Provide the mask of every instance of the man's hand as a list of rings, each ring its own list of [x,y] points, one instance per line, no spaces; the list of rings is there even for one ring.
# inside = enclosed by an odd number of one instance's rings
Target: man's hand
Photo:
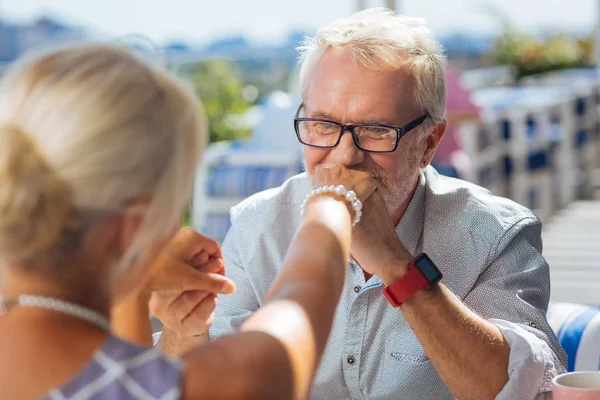
[[[357,198],[364,203],[376,191],[376,184],[374,180],[368,173],[354,170],[350,170],[340,164],[332,167],[321,167],[316,170],[312,180],[313,187],[316,189],[325,186],[334,185],[332,186],[342,185],[347,190],[351,190],[355,192]],[[350,203],[345,201],[352,216],[354,211]]]
[[[352,230],[351,255],[359,264],[366,273],[379,276],[385,285],[390,285],[405,274],[412,256],[398,237],[394,226],[382,196],[376,190],[363,205],[363,213],[360,223]]]
[[[205,334],[214,321],[214,311],[216,304],[216,294],[220,293],[225,294],[232,293],[235,289],[234,283],[224,276],[224,262],[218,243],[213,240],[203,236],[190,228],[184,228],[175,234],[158,257],[155,263],[149,285],[152,294],[149,305],[150,312],[160,320],[171,335],[180,338],[189,338]]]
[[[386,286],[391,284],[406,273],[406,268],[412,256],[399,239],[382,196],[375,190],[376,186],[375,181],[367,172],[348,169],[340,165],[332,167],[326,167],[318,168],[312,178],[313,187],[341,184],[349,190],[354,190],[362,201],[363,205],[361,221],[352,231],[351,252],[352,257],[356,260],[367,274],[374,274],[380,277]],[[351,213],[355,213],[350,206]]]

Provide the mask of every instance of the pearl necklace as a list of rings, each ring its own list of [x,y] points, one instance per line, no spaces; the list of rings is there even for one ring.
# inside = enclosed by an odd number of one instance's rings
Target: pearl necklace
[[[6,299],[0,295],[0,317],[6,314],[14,306],[42,308],[65,314],[91,323],[106,331],[110,331],[110,323],[109,319],[94,310],[69,302],[54,298],[31,295],[21,295],[16,298],[10,299]]]

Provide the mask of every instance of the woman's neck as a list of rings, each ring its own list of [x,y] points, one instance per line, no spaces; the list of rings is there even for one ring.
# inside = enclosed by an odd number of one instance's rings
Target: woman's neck
[[[10,308],[7,314],[0,316],[0,351],[4,358],[0,361],[0,387],[2,387],[2,398],[39,398],[44,396],[50,388],[61,386],[70,379],[87,364],[92,356],[106,341],[109,333],[100,327],[83,319],[55,310],[38,307],[22,307],[16,306]],[[52,279],[52,272],[59,269],[51,268],[8,266],[4,268],[0,294],[8,298],[13,298],[26,294],[56,298],[89,308],[108,317],[108,304],[105,300],[106,296],[95,295],[84,270],[77,269],[77,265],[62,265],[60,270],[69,272],[73,277],[72,282],[78,281],[80,286],[72,288],[73,283],[63,283],[62,280]],[[23,376],[24,369],[37,378],[32,380]],[[65,275],[57,271],[56,275]]]
[[[60,266],[61,273],[55,273],[56,278],[52,278],[52,273],[49,268],[36,268],[32,266],[24,267],[9,265],[4,267],[0,291],[0,295],[6,298],[14,298],[25,294],[56,298],[89,308],[105,316],[109,316],[111,304],[107,285],[102,283],[104,279],[98,276],[90,276],[90,268],[81,269],[76,266]],[[103,271],[100,266],[95,271]],[[61,276],[70,276],[61,280]],[[48,271],[43,273],[37,271]]]

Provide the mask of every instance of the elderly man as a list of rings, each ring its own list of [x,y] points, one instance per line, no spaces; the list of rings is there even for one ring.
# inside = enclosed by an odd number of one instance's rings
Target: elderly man
[[[527,209],[466,182],[441,176],[429,165],[445,130],[445,58],[440,45],[422,21],[375,8],[341,19],[319,30],[314,39],[303,46],[300,78],[303,100],[294,122],[297,137],[303,145],[307,173],[296,176],[277,188],[253,196],[232,209],[232,226],[223,246],[227,275],[237,283],[237,293],[220,297],[210,334],[211,338],[235,332],[262,304],[299,223],[301,203],[311,191],[311,176],[316,169],[337,165],[370,173],[378,183],[378,191],[364,204],[362,220],[353,230],[349,273],[327,347],[313,384],[312,399],[335,399],[533,399],[550,398],[551,378],[564,370],[565,356],[545,318],[550,289],[548,266],[541,254],[540,221]],[[209,320],[195,317],[195,325],[188,321],[185,327],[173,315],[189,315],[195,304],[190,299],[164,306],[157,312],[167,327],[159,345],[174,355],[192,344],[208,339]]]

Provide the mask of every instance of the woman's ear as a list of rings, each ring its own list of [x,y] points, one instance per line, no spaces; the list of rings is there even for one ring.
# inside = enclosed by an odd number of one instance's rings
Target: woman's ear
[[[152,199],[152,195],[141,195],[132,200],[122,214],[121,219],[121,224],[119,237],[120,239],[119,247],[122,255],[130,248],[143,220],[147,209]]]
[[[421,167],[426,167],[432,160],[434,156],[438,146],[444,135],[446,131],[447,124],[446,120],[442,120],[436,124],[432,130],[426,138],[426,145],[421,162]]]
[[[103,221],[95,227],[93,233],[88,239],[89,245],[96,257],[100,257],[119,261],[131,246],[135,236],[139,229],[152,196],[146,195],[140,196],[128,203],[127,207],[121,212],[110,217]]]

